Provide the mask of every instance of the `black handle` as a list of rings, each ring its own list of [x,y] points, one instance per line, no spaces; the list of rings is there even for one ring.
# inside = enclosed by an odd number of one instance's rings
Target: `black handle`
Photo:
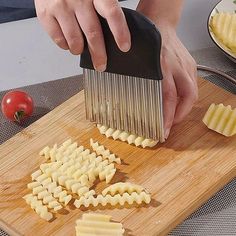
[[[131,49],[127,52],[122,52],[118,47],[110,30],[106,20],[100,16],[99,17],[102,27],[106,47],[107,57],[108,58],[106,72],[143,78],[150,79],[160,80],[162,77],[160,61],[161,41],[161,37],[160,33],[153,23],[148,19],[144,16],[136,11],[126,8],[122,8],[126,18],[129,28],[131,35]],[[86,45],[83,52],[81,56],[80,66],[83,68],[94,69],[89,51],[87,45]]]

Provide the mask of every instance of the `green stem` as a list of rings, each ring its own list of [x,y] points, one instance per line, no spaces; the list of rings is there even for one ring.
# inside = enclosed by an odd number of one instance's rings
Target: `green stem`
[[[15,111],[14,118],[16,120],[19,124],[24,117],[25,117],[25,113],[24,110],[21,110],[16,112]]]

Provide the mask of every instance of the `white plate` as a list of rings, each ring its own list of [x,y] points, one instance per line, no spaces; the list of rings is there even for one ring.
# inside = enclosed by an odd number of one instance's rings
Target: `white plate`
[[[212,32],[210,28],[210,20],[212,16],[219,12],[231,12],[235,13],[236,11],[236,0],[221,0],[213,9],[210,14],[208,18],[208,30],[209,34],[211,37],[213,41],[225,54],[227,56],[233,61],[236,63],[236,54],[235,54],[226,47],[221,43],[218,40]],[[236,35],[235,36],[236,38]]]

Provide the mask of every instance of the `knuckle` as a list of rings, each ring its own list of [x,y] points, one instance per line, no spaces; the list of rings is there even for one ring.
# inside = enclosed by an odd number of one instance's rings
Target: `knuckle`
[[[47,15],[47,9],[45,8],[37,8],[36,13],[37,13],[37,17],[40,19],[45,18]]]
[[[73,34],[75,33],[70,33],[69,35],[68,33],[67,39],[72,45],[79,44],[83,43],[82,42],[81,38],[77,35]]]
[[[53,8],[60,9],[64,9],[67,5],[65,0],[54,0]]]
[[[112,2],[114,3],[111,3],[109,10],[106,14],[106,17],[108,18],[115,17],[113,18],[120,17],[122,13],[118,5],[117,6],[117,2]]]
[[[88,39],[88,40],[92,41],[90,40],[95,40],[100,37],[100,34],[99,29],[98,31],[95,27],[91,27],[87,30],[86,35]]]
[[[77,3],[76,4],[78,8],[80,8],[84,6],[86,6],[86,5],[91,3],[91,1],[85,0],[79,0],[75,2]]]

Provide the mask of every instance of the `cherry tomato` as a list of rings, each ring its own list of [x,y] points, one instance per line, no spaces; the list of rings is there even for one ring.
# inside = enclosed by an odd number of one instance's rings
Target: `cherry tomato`
[[[2,100],[1,104],[1,108],[3,113],[7,119],[14,121],[20,122],[28,117],[32,116],[33,108],[33,101],[32,99],[26,92],[22,91],[11,91],[7,93],[6,93]]]

